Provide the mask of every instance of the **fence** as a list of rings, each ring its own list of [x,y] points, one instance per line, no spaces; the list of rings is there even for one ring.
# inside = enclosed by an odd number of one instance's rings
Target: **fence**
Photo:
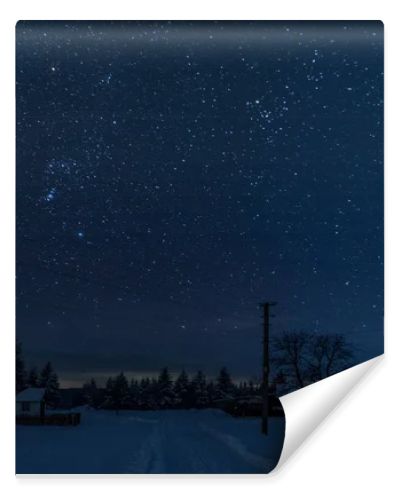
[[[16,423],[23,425],[47,425],[70,426],[75,426],[80,424],[81,417],[81,413],[53,413],[55,414],[46,415],[42,417],[36,416],[20,415],[16,417]]]

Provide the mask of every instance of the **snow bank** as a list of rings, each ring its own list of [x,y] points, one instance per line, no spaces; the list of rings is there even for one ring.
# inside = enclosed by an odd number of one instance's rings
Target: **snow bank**
[[[272,418],[270,423],[271,435],[267,437],[260,434],[260,419],[239,419],[217,410],[121,411],[118,415],[111,411],[95,411],[83,410],[81,425],[76,427],[31,426],[17,426],[16,473],[206,473],[264,473],[270,471],[278,462],[284,438],[284,418]]]

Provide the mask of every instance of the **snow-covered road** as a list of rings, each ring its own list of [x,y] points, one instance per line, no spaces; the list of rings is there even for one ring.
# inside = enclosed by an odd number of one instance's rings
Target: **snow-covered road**
[[[278,461],[284,437],[284,418],[271,418],[271,435],[267,438],[260,433],[260,419],[242,419],[234,418],[218,410],[175,410],[142,412],[136,411],[125,411],[117,415],[113,412],[91,410],[83,412],[81,425],[77,427],[17,426],[17,473],[203,473],[264,473],[270,471]]]

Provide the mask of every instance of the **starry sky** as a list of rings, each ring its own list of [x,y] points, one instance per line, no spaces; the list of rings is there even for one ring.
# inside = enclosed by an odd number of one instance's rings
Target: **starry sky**
[[[122,369],[133,374],[153,373],[166,364],[174,371],[202,369],[211,376],[225,364],[235,377],[260,377],[262,321],[258,304],[265,299],[277,301],[272,322],[273,336],[285,330],[304,329],[311,332],[343,334],[354,344],[359,362],[379,354],[383,351],[383,25],[376,22],[51,22],[19,22],[16,29],[17,183],[17,337],[22,341],[28,364],[40,364],[50,358],[66,386],[77,384],[94,374],[99,380]]]

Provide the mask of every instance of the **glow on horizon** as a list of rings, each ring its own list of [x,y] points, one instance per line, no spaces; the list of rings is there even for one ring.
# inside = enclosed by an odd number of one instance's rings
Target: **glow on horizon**
[[[109,377],[115,377],[121,371],[112,371],[108,372],[95,372],[87,373],[79,372],[75,374],[70,372],[66,373],[60,373],[59,378],[60,388],[64,389],[69,388],[80,388],[87,382],[94,378],[99,388],[100,387],[105,387],[106,382]],[[157,378],[161,370],[155,371],[126,371],[122,370],[129,382],[133,379],[150,378]],[[236,377],[232,375],[232,380],[236,383],[243,381],[247,381],[252,380],[255,384],[261,380],[254,376],[242,376]],[[204,371],[203,372],[208,380],[215,380],[219,373],[211,373]],[[169,370],[174,381],[182,370]],[[189,377],[194,376],[197,370],[185,370]]]

